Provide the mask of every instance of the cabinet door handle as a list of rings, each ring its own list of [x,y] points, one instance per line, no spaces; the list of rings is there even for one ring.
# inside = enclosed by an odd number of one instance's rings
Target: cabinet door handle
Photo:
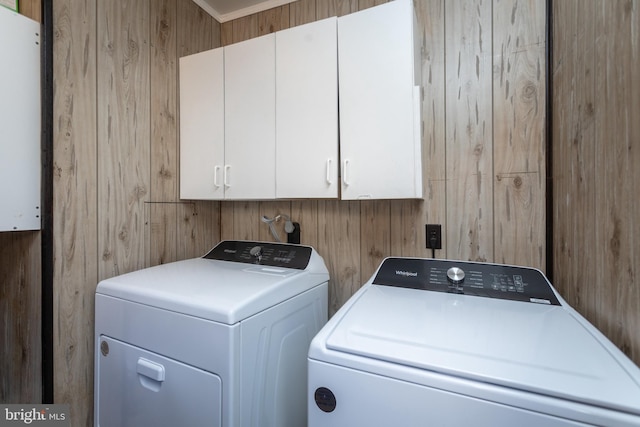
[[[225,187],[230,187],[229,178],[229,173],[231,166],[229,165],[225,165],[224,168],[224,173],[223,182]]]
[[[349,180],[348,179],[348,173],[350,162],[348,159],[344,161],[343,172],[343,183],[345,186],[349,186],[350,184]]]
[[[326,163],[326,180],[327,184],[331,185],[332,184],[331,177],[331,170],[332,160],[333,159],[329,158]]]
[[[219,188],[220,186],[218,182],[218,175],[220,171],[220,166],[216,165],[214,168],[214,186],[215,188]]]

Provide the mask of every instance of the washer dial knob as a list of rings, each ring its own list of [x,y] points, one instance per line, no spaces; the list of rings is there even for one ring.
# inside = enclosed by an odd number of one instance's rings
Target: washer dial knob
[[[465,275],[464,271],[460,268],[458,267],[452,267],[447,270],[447,278],[450,283],[454,285],[462,284],[464,281]]]

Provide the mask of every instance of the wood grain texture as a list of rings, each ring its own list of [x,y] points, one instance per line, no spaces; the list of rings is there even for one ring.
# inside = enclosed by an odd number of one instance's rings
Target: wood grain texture
[[[53,194],[54,272],[54,399],[56,403],[70,403],[74,426],[92,425],[93,385],[93,326],[95,289],[98,281],[97,224],[98,220],[97,187],[97,79],[96,46],[97,42],[96,25],[97,13],[95,0],[69,0],[53,2],[54,26],[53,64],[55,77],[53,137],[54,141]]]
[[[627,284],[628,295],[621,313],[624,319],[622,327],[629,339],[629,347],[626,352],[640,367],[640,285],[637,280],[640,272],[640,250],[636,245],[632,245],[632,262],[634,275],[632,284]],[[632,34],[630,42],[631,51],[630,58],[630,67],[632,77],[629,88],[631,105],[628,107],[632,117],[637,117],[640,112],[640,57],[640,33],[636,30],[640,28],[640,2],[636,1],[631,4],[631,28],[636,29]],[[640,121],[632,118],[631,121],[629,146],[633,147],[630,154],[631,173],[630,180],[635,190],[640,186],[640,169],[636,166],[640,164],[640,152],[637,148],[640,142]],[[633,242],[640,236],[640,201],[638,197],[633,197],[631,217],[632,223],[631,233]]]
[[[545,20],[546,12],[544,2],[507,0],[496,2],[493,15],[493,132],[495,247],[494,260],[509,264],[520,263],[537,268],[543,268],[546,258],[544,235],[539,232],[545,229],[546,190],[545,167],[546,156],[545,151],[545,55],[546,49]]]
[[[151,145],[150,150],[151,171],[150,184],[150,203],[146,205],[148,211],[145,216],[149,219],[147,225],[150,243],[147,247],[150,255],[145,265],[155,265],[177,260],[177,253],[178,177],[178,111],[177,88],[178,74],[177,28],[178,21],[177,10],[177,0],[159,0],[150,3],[150,90],[151,97],[150,112]]]
[[[446,3],[445,16],[446,40],[446,126],[447,150],[446,157],[447,179],[447,257],[478,261],[487,261],[493,258],[494,246],[493,219],[492,109],[491,98],[492,76],[491,45],[491,3],[478,1]]]
[[[446,82],[446,61],[445,48],[446,44],[445,23],[445,2],[440,0],[417,1],[416,10],[421,28],[423,49],[422,56],[422,82],[423,92],[422,111],[423,123],[422,127],[423,137],[422,153],[424,169],[424,188],[426,214],[425,223],[442,224],[443,230],[447,231],[446,164],[446,157],[447,141],[445,132],[446,128],[445,94]],[[443,232],[443,245],[442,254],[447,254],[447,233]]]
[[[41,365],[41,281],[40,254],[41,232],[0,232],[0,321],[2,325],[0,329],[0,403],[14,403],[39,402],[42,394]]]
[[[289,4],[289,26],[292,27],[303,24],[312,22],[316,20],[316,8],[317,0],[300,0]]]
[[[176,57],[255,37],[276,28],[280,29],[336,15],[348,14],[372,4],[369,0],[301,0],[283,7],[219,25],[190,0],[101,1],[62,0],[54,2],[56,64],[55,197],[56,250],[55,271],[56,313],[56,401],[72,404],[73,425],[92,425],[93,319],[93,298],[98,278],[146,265],[201,255],[220,239],[270,238],[260,216],[287,213],[302,226],[302,242],[314,246],[325,259],[331,275],[329,311],[331,315],[359,288],[384,255],[427,256],[424,246],[424,221],[444,224],[446,250],[436,254],[453,258],[494,260],[493,201],[493,158],[496,147],[504,147],[503,136],[493,136],[494,107],[491,87],[495,81],[492,56],[494,16],[509,15],[513,2],[446,2],[442,0],[415,0],[424,47],[422,54],[424,163],[426,168],[424,201],[376,202],[365,201],[311,200],[276,202],[183,202],[176,199],[177,129],[179,119]],[[534,129],[541,117],[525,116],[521,128]],[[537,157],[540,147],[521,145]],[[545,230],[534,230],[534,235],[543,236]],[[515,28],[507,32],[513,41]],[[625,307],[632,308],[633,298]]]
[[[636,287],[632,286],[637,266],[633,266],[633,223],[630,190],[626,183],[631,183],[632,171],[638,165],[631,165],[629,155],[633,146],[638,144],[638,136],[634,139],[630,134],[632,120],[637,120],[638,115],[631,112],[631,81],[638,78],[636,72],[631,67],[633,33],[639,29],[631,29],[631,15],[633,3],[628,1],[615,2],[601,2],[596,15],[596,35],[595,89],[600,108],[596,109],[595,157],[596,161],[595,213],[598,223],[595,232],[596,242],[600,242],[599,247],[604,250],[597,265],[595,279],[598,284],[611,283],[610,287],[597,286],[596,293],[598,314],[596,325],[624,351],[633,357],[632,342],[640,337],[637,320],[626,324],[627,320],[637,319],[640,313],[633,315],[626,310],[630,301],[637,301],[640,295]],[[635,356],[640,357],[636,349]]]
[[[42,22],[41,9],[42,5],[41,0],[19,0],[19,13],[30,18],[38,22]]]
[[[150,181],[150,92],[149,1],[121,1],[110,0],[98,2],[98,100],[98,201],[100,208],[98,214],[98,246],[101,254],[99,265],[99,280],[139,269],[146,265],[145,249],[148,244],[146,224],[148,220],[144,203],[149,201]]]
[[[442,249],[435,252],[435,257],[444,257],[447,252],[447,245],[446,152],[447,146],[445,132],[446,127],[445,94],[446,83],[445,54],[445,2],[441,0],[417,0],[415,6],[421,49],[422,118],[422,153],[424,201],[404,201],[392,204],[391,210],[392,240],[392,254],[403,256],[432,257],[431,251],[426,249],[425,224],[441,224],[443,228]]]
[[[164,0],[151,3],[151,66],[150,70],[151,86],[151,200],[147,205],[149,213],[150,242],[148,248],[150,255],[149,266],[202,255],[219,240],[219,202],[180,202],[178,193],[179,135],[178,129],[179,117],[178,57],[220,46],[219,24],[195,5],[178,0]]]
[[[575,1],[554,3],[554,34],[553,81],[554,93],[553,138],[554,270],[556,274],[555,283],[567,301],[596,326],[636,363],[640,363],[640,292],[637,282],[640,259],[635,241],[640,232],[638,224],[639,204],[632,196],[640,182],[637,165],[640,134],[637,117],[640,111],[640,66],[639,1],[610,2],[601,0]]]
[[[0,403],[40,402],[42,391],[41,365],[42,361],[41,332],[41,231],[33,232],[0,232],[0,320],[3,326],[0,330]],[[20,13],[36,21],[41,21],[41,0],[22,0],[20,4]]]
[[[219,241],[221,237],[220,214],[221,207],[219,202],[199,201],[186,203],[182,202],[177,205],[177,259],[183,259],[201,256]],[[177,58],[221,46],[221,25],[192,1],[186,0],[178,0],[177,11]],[[178,80],[173,83],[178,87]]]
[[[93,302],[98,279],[149,265],[201,255],[219,240],[219,206],[215,202],[183,203],[177,200],[177,106],[178,56],[220,45],[219,25],[189,0],[168,0],[160,2],[132,2],[67,0],[54,3],[54,73],[56,86],[54,104],[54,219],[55,248],[54,281],[55,402],[71,404],[73,426],[93,425]]]
[[[391,204],[400,205],[405,202],[400,201],[378,200],[360,201],[360,245],[359,252],[361,257],[359,268],[361,279],[366,280],[373,274],[384,258],[392,255],[391,246]]]
[[[330,273],[329,292],[329,316],[333,315],[363,283],[360,271],[361,260],[360,247],[361,234],[360,223],[360,202],[352,201],[347,202],[328,200],[318,201],[319,242],[316,248],[324,260]]]
[[[316,0],[316,9],[317,19],[322,19],[334,16],[341,16],[358,11],[358,0]]]
[[[576,34],[576,21],[567,17],[574,16],[577,20],[577,15],[573,14],[572,6],[576,4],[577,0],[571,0],[554,6],[554,12],[563,17],[559,20],[555,18],[552,24],[554,37],[553,44],[554,51],[551,78],[554,84],[553,95],[553,119],[552,141],[570,141],[569,135],[572,107],[569,101],[572,92],[571,77],[574,63],[571,53],[575,49],[573,45]],[[570,244],[572,233],[572,228],[558,225],[567,223],[571,205],[571,199],[568,195],[569,181],[571,174],[566,168],[567,164],[558,169],[556,160],[553,165],[553,218],[554,226],[553,251],[554,257],[562,258],[569,262],[568,266],[573,266],[574,262],[571,258]],[[572,271],[567,268],[554,271],[555,285],[564,296],[575,303],[580,299],[579,295],[571,295],[575,288],[568,284]],[[561,163],[568,161],[570,144],[564,143],[552,143],[552,159],[564,159]],[[562,28],[567,31],[561,31],[557,26],[563,21]],[[561,199],[557,197],[559,193],[567,196]],[[564,83],[556,87],[556,82]],[[580,312],[584,313],[584,306]],[[590,25],[586,22],[585,27]]]

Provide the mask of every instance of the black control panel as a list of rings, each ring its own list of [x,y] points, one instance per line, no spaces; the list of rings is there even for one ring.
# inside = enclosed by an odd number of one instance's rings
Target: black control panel
[[[309,263],[311,257],[312,251],[310,247],[291,244],[249,241],[222,241],[202,258],[268,266],[290,268],[304,270]]]
[[[529,268],[503,265],[431,259],[388,258],[383,263],[373,281],[374,284],[452,293],[553,305],[560,305],[546,278],[540,271]]]

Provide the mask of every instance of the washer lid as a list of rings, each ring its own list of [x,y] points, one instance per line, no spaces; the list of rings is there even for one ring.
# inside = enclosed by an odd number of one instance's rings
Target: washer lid
[[[328,273],[320,256],[314,250],[305,269],[289,268],[201,258],[192,259],[165,264],[106,279],[99,283],[96,293],[106,295],[231,325],[328,281]]]
[[[329,349],[532,392],[640,414],[640,372],[592,326],[571,309],[564,306],[540,305],[523,302],[377,285],[367,284],[327,338],[326,345]]]

